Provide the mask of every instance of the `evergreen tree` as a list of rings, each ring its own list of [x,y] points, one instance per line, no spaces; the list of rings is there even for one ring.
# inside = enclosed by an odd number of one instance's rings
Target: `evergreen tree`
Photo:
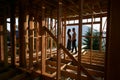
[[[98,35],[99,37],[99,32],[97,30],[93,30],[93,34],[94,38],[92,38],[92,49],[95,50],[99,50],[99,39]],[[83,45],[87,45],[83,48],[86,49],[90,49],[91,39],[89,36],[91,36],[91,31],[89,27],[87,32],[86,32],[85,36],[88,36],[84,38],[83,41]]]

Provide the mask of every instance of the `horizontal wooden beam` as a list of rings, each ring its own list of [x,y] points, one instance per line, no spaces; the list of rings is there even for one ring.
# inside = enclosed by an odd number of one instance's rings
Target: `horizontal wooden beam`
[[[98,77],[104,77],[104,72],[99,71],[92,69],[87,69],[87,70],[90,74],[95,76]],[[68,69],[72,70],[77,71],[77,66],[69,65],[68,66],[67,64],[66,69]]]
[[[79,17],[77,16],[75,17],[69,17],[61,19],[64,21],[65,20],[69,20],[67,21],[72,20],[79,20]],[[98,14],[94,15],[94,18],[97,18],[102,16],[103,17],[107,17],[107,13],[102,13],[104,14]],[[83,15],[83,19],[93,18],[92,17],[92,15]]]
[[[100,24],[100,22],[98,21],[96,22],[88,22],[82,23],[83,25],[96,24]],[[79,23],[72,23],[70,24],[66,24],[66,26],[76,26],[77,25],[78,27]],[[63,24],[63,26],[64,26],[64,25]]]

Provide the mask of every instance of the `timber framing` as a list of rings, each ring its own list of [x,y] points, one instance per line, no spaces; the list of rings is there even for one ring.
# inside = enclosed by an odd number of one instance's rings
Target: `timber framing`
[[[102,42],[107,39],[106,32],[107,28],[104,26],[107,26],[108,4],[108,0],[23,0],[25,1],[20,0],[14,1],[16,0],[7,1],[9,0],[0,0],[0,10],[4,12],[0,12],[0,61],[4,63],[5,68],[8,68],[10,64],[11,66],[12,64],[12,68],[16,68],[22,71],[18,76],[12,78],[13,80],[22,79],[26,79],[26,75],[28,78],[28,74],[34,76],[31,76],[32,78],[39,77],[39,79],[46,80],[65,80],[69,79],[76,80],[96,80],[100,78],[100,80],[104,80],[105,74],[105,62],[106,58],[105,56],[106,51],[107,50],[103,50],[103,47]],[[78,30],[77,35],[77,39],[78,43],[77,48],[78,51],[75,53],[67,50],[66,48],[67,40],[65,39],[69,38],[66,35],[68,29],[68,25],[71,29],[71,26],[76,26],[79,28],[75,28]],[[90,25],[90,35],[83,35],[82,33],[83,29],[83,25]],[[86,49],[82,47],[83,42],[82,38],[89,38],[90,42],[89,44],[90,48]],[[93,40],[96,40],[94,39],[98,39],[99,43],[99,49],[94,51],[93,46]],[[94,28],[97,23],[99,30],[99,35],[94,37],[93,32]],[[4,80],[4,76],[9,74],[10,73],[14,75],[15,71],[14,70],[10,70],[2,74],[0,74],[0,76],[5,75],[2,77]],[[10,31],[8,30],[7,29],[7,24],[10,24]],[[10,33],[10,40],[7,39],[8,33]],[[104,24],[102,23],[104,17],[106,20]],[[10,42],[10,46],[8,46],[8,41]],[[6,20],[10,18],[10,21]],[[106,49],[106,46],[104,45],[105,49]],[[15,20],[18,19],[18,21]],[[18,25],[15,24],[18,23]],[[105,32],[105,37],[104,35]]]

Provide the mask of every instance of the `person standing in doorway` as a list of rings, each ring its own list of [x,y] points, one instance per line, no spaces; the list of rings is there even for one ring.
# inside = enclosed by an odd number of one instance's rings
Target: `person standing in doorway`
[[[75,53],[77,53],[76,40],[76,35],[75,28],[72,28],[72,33],[73,31],[72,38],[72,53],[74,50],[75,48]]]
[[[67,48],[70,52],[71,48],[71,33],[70,35],[71,29],[68,29],[67,34],[68,38],[67,43]]]

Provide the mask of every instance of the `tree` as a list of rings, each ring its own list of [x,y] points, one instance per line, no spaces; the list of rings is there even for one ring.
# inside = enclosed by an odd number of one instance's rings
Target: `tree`
[[[91,31],[89,27],[88,30],[85,35],[86,36],[88,36],[84,38],[83,41],[83,45],[87,45],[83,48],[86,49],[90,49],[91,45],[90,47],[91,43],[91,39],[92,39],[92,49],[95,50],[99,50],[99,32],[97,30],[93,30],[93,34],[94,38],[91,38],[90,37],[91,35]]]

